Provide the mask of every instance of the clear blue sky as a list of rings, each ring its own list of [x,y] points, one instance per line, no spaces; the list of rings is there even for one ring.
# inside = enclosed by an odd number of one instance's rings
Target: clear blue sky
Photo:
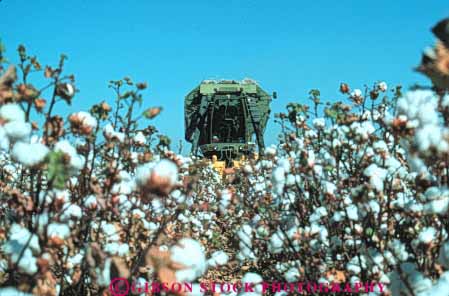
[[[418,64],[423,47],[433,44],[434,39],[429,29],[435,22],[449,15],[448,0],[417,1],[304,1],[230,0],[170,1],[130,0],[86,1],[1,0],[0,5],[0,36],[7,48],[7,57],[15,61],[17,45],[22,43],[45,64],[56,64],[60,52],[69,55],[67,71],[76,74],[77,86],[80,90],[72,107],[58,110],[64,112],[87,109],[98,100],[112,100],[112,93],[107,87],[107,81],[128,76],[136,80],[149,82],[150,87],[145,96],[147,106],[163,106],[165,110],[156,123],[160,130],[172,137],[175,143],[184,136],[183,101],[185,95],[203,79],[210,78],[241,79],[248,76],[254,78],[269,92],[277,90],[279,98],[272,103],[274,112],[282,111],[289,101],[305,101],[309,89],[320,88],[324,99],[333,100],[340,98],[338,91],[339,83],[345,81],[355,88],[384,79],[389,85],[401,84],[405,87],[417,82],[424,83],[425,79],[410,70]],[[267,142],[271,143],[278,130],[271,121],[266,134]]]

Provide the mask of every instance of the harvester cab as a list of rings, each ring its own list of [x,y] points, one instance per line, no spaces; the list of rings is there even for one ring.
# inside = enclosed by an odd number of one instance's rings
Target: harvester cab
[[[226,80],[205,80],[185,97],[185,139],[192,144],[191,153],[196,156],[201,156],[211,159],[216,169],[222,172],[226,167],[238,167],[242,159],[255,154],[257,149],[260,154],[264,149],[264,141],[263,136],[270,113],[271,96],[266,92],[253,80],[246,79],[242,81]]]

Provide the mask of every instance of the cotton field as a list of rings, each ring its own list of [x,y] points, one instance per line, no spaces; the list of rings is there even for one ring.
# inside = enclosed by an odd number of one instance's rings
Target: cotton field
[[[158,131],[151,121],[155,116],[168,116],[157,107],[150,107],[143,114],[136,112],[137,106],[146,103],[141,93],[147,86],[127,78],[109,83],[116,100],[96,103],[90,108],[66,115],[54,114],[56,104],[76,104],[76,79],[64,71],[65,59],[63,55],[56,67],[44,67],[21,46],[17,65],[2,66],[0,87],[0,295],[124,295],[127,283],[115,284],[119,278],[133,284],[130,294],[150,296],[143,283],[159,282],[170,288],[184,282],[190,289],[153,290],[152,295],[319,295],[328,293],[371,295],[449,296],[449,94],[428,89],[404,90],[381,81],[359,89],[343,82],[340,86],[340,102],[323,102],[317,89],[310,92],[310,100],[303,104],[291,103],[274,117],[282,130],[277,142],[256,158],[248,159],[241,168],[232,169],[224,179],[208,160],[179,154],[170,150],[170,139]],[[46,85],[34,85],[29,82],[34,75],[44,76]],[[297,288],[303,282],[302,291],[285,289],[290,283]],[[242,287],[247,284],[253,285],[249,291]]]

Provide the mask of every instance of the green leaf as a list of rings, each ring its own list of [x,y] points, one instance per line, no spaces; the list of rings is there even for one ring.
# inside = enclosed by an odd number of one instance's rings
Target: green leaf
[[[55,189],[64,189],[66,181],[69,179],[68,170],[65,163],[65,154],[59,151],[57,152],[51,152],[47,157],[47,162],[48,166],[47,173],[47,178]]]

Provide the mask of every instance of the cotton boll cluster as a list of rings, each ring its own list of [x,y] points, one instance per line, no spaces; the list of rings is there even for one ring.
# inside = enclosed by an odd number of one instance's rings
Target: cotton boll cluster
[[[27,141],[31,133],[31,124],[26,122],[25,121],[25,114],[19,105],[10,103],[0,107],[0,140],[3,149],[7,149],[8,144],[11,142],[13,143],[17,141]]]
[[[147,140],[147,139],[143,133],[139,131],[133,138],[134,143],[139,146],[144,146],[146,144]]]
[[[432,242],[436,237],[437,232],[435,228],[431,227],[427,227],[423,229],[422,229],[417,238],[418,242],[424,244],[428,244]]]
[[[379,91],[386,92],[388,88],[388,86],[386,82],[382,81],[383,82],[379,82],[377,85],[377,88]]]
[[[406,122],[406,128],[415,129],[413,143],[413,147],[422,155],[428,156],[433,151],[440,153],[444,153],[448,148],[449,130],[441,124],[438,112],[438,98],[432,91],[419,90],[409,92],[403,97],[398,100],[397,109],[398,107],[398,117],[402,116],[401,120]]]
[[[263,279],[259,274],[251,272],[247,272],[249,273],[245,273],[242,279],[242,283],[243,285],[247,284],[251,284],[254,288],[254,292],[243,292],[238,295],[242,296],[251,296],[249,295],[256,296],[261,296],[263,293],[263,289],[262,285]]]
[[[325,126],[325,118],[317,118],[313,120],[313,124],[315,127],[315,128],[319,129],[323,129]]]
[[[32,144],[21,142],[17,142],[13,147],[11,154],[12,157],[25,166],[32,167],[42,163],[49,152],[49,149],[45,145],[38,143],[30,143]]]
[[[136,188],[136,181],[134,177],[132,176],[127,172],[123,170],[119,172],[118,177],[118,182],[115,183],[110,191],[114,194],[121,195],[128,195],[132,193]]]
[[[228,208],[231,202],[232,198],[232,194],[229,190],[225,189],[226,190],[221,191],[220,198],[220,202],[219,209],[220,211],[223,215],[226,214]]]
[[[291,166],[288,159],[282,158],[278,160],[277,165],[273,170],[272,175],[273,193],[278,196],[282,195],[286,181],[286,176],[290,171]],[[279,199],[276,199],[276,202],[279,202]]]
[[[275,254],[278,253],[282,252],[284,248],[284,243],[285,237],[284,233],[280,230],[277,230],[270,238],[270,240],[268,246],[268,251]]]
[[[13,287],[3,287],[5,288],[0,288],[0,295],[7,296],[32,296],[32,294],[23,292]]]
[[[72,131],[75,133],[83,135],[88,135],[92,133],[96,128],[98,124],[97,120],[89,113],[82,111],[80,111],[69,116],[69,123],[70,121]]]
[[[181,269],[176,271],[176,278],[178,282],[191,282],[198,278],[205,272],[206,268],[206,260],[204,252],[201,244],[194,240],[189,238],[185,238],[180,240],[177,244],[171,247],[170,252],[170,257],[172,261],[180,265]]]
[[[359,89],[355,89],[351,92],[350,97],[354,99],[357,98],[361,98],[362,96],[362,91]]]
[[[254,253],[252,249],[253,245],[252,238],[253,240],[253,231],[252,227],[247,224],[244,224],[237,232],[237,236],[239,240],[239,246],[240,250],[237,255],[236,257],[241,261],[248,260],[254,260],[256,259],[256,255]]]
[[[412,263],[402,263],[400,266],[398,271],[394,271],[389,275],[391,283],[390,289],[393,295],[424,295],[431,289],[432,285],[432,281],[417,270],[417,266]],[[411,290],[410,292],[409,287]]]
[[[3,244],[2,249],[4,253],[9,255],[12,263],[17,265],[20,270],[30,275],[34,274],[37,270],[37,258],[35,257],[41,250],[38,238],[36,234],[32,234],[25,228],[17,224],[13,224],[10,229],[9,234],[9,239]]]
[[[388,171],[384,169],[379,167],[375,164],[372,164],[364,170],[364,175],[368,177],[370,182],[370,185],[375,189],[380,192],[383,191],[384,187],[384,182],[387,176],[388,172]]]
[[[72,146],[70,142],[66,140],[61,140],[55,144],[54,149],[55,152],[61,152],[65,154],[69,159],[69,169],[71,174],[77,174],[83,167],[85,163],[85,158],[77,153],[76,149]]]
[[[114,140],[120,142],[120,143],[124,142],[125,138],[125,134],[124,133],[115,131],[113,126],[111,124],[107,124],[107,125],[103,127],[103,134],[107,140],[114,141]]]
[[[136,176],[136,180],[139,185],[148,190],[156,193],[165,195],[169,194],[172,190],[178,179],[178,168],[175,163],[167,159],[163,159],[155,163],[148,163],[144,165],[137,168]]]
[[[210,259],[207,260],[208,266],[213,267],[221,266],[226,264],[228,262],[229,258],[229,257],[225,252],[221,251],[217,251],[212,254]]]
[[[50,223],[47,228],[47,235],[52,243],[55,245],[61,245],[63,244],[65,239],[67,239],[70,235],[71,234],[69,226],[67,224],[59,223],[55,223]]]

